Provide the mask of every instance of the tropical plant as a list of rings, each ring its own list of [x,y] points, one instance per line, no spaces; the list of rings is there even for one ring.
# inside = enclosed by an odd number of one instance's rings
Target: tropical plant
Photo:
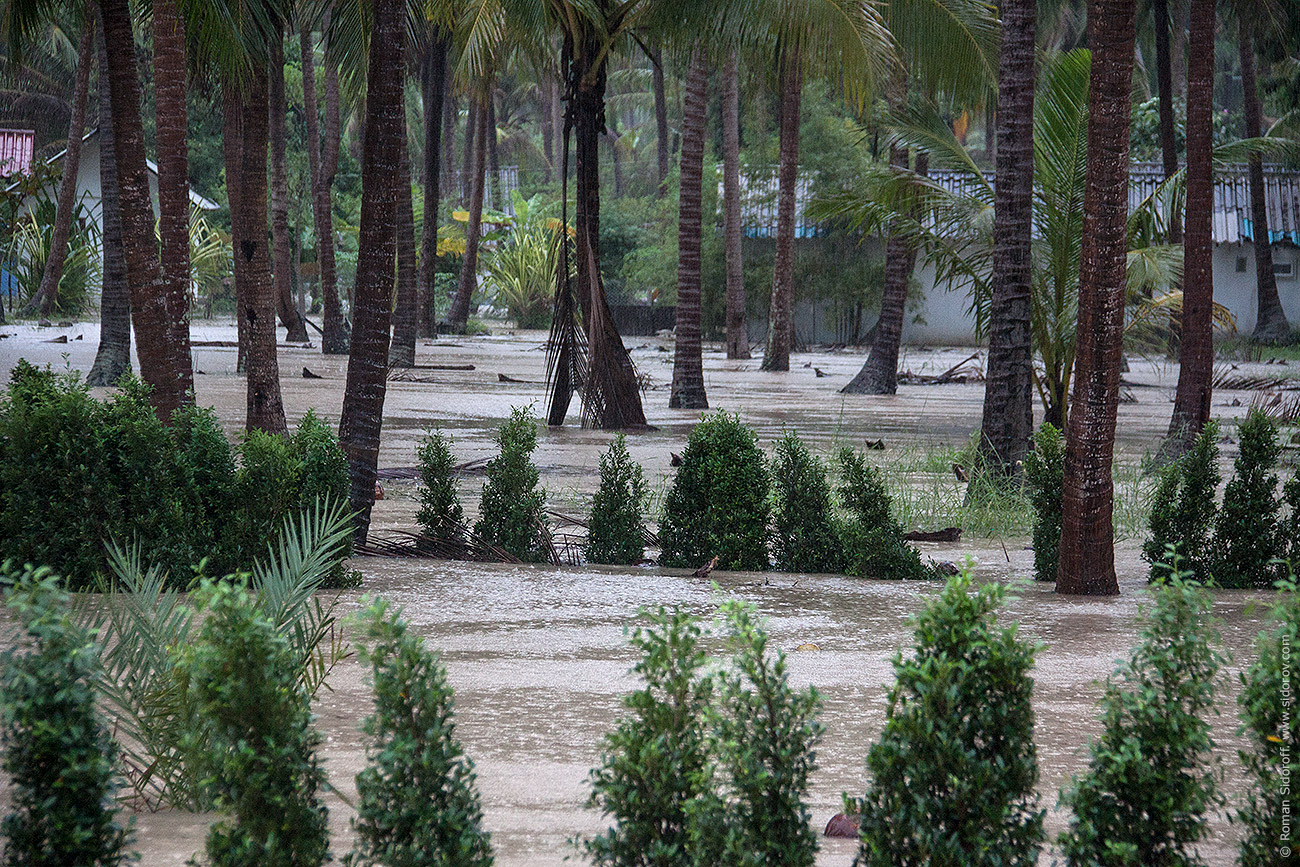
[[[540,193],[526,200],[516,191],[512,191],[515,216],[505,240],[485,258],[487,290],[495,305],[506,309],[518,328],[541,328],[549,325],[556,275],[561,263],[561,246],[563,235],[559,221],[546,215],[552,208],[544,205]]]
[[[631,565],[640,563],[644,556],[645,540],[644,512],[647,494],[642,467],[631,459],[627,449],[625,436],[618,433],[607,452],[600,457],[600,485],[593,499],[588,525],[589,529],[584,554],[591,563]]]
[[[1037,646],[1018,637],[1015,625],[999,629],[994,618],[1006,592],[999,584],[975,585],[968,564],[916,618],[914,655],[905,659],[900,652],[893,660],[897,680],[889,692],[885,728],[866,758],[872,780],[863,799],[848,803],[861,816],[859,849],[855,863],[869,867],[912,865],[1024,865],[1036,865],[1043,838],[1044,810],[1038,808],[1031,670]]]
[[[101,257],[100,242],[95,220],[91,219],[87,202],[73,200],[73,220],[65,245],[65,254],[60,266],[61,275],[56,289],[47,297],[53,305],[49,308],[69,317],[78,314],[86,305],[89,288],[98,282]],[[6,258],[13,264],[5,269],[16,282],[15,293],[36,303],[54,242],[56,204],[43,189],[28,213],[14,227]]]
[[[1216,512],[1215,492],[1220,479],[1218,467],[1217,424],[1210,422],[1199,434],[1190,452],[1164,468],[1153,499],[1149,519],[1151,537],[1143,545],[1143,555],[1152,566],[1151,576],[1154,580],[1162,575],[1168,563],[1167,550],[1172,547],[1184,569],[1198,580],[1208,580],[1213,559],[1212,533]]]
[[[1034,578],[1039,581],[1056,581],[1058,561],[1058,549],[1061,531],[1062,488],[1064,473],[1064,450],[1061,432],[1049,423],[1044,423],[1034,437],[1035,449],[1026,455],[1024,463],[1025,480],[1034,514],[1032,545],[1034,552]]]
[[[1282,451],[1273,422],[1261,410],[1251,411],[1238,429],[1240,452],[1234,464],[1233,478],[1226,484],[1223,503],[1216,516],[1211,547],[1210,571],[1217,585],[1230,588],[1268,588],[1281,577],[1287,546],[1279,521],[1278,477],[1274,470]]]
[[[789,431],[777,442],[771,471],[774,493],[772,546],[776,567],[779,571],[818,572],[839,572],[843,565],[841,548],[834,521],[834,509],[826,468],[821,460],[810,453],[795,431]]]
[[[540,562],[548,559],[550,536],[545,517],[545,491],[539,488],[539,472],[530,457],[537,444],[536,420],[530,407],[516,407],[498,430],[496,438],[501,453],[489,462],[479,511],[480,516],[474,527],[474,535],[485,543],[497,546],[514,556],[527,561]]]
[[[22,637],[0,656],[0,746],[5,754],[0,765],[10,781],[9,810],[0,822],[0,836],[5,843],[0,862],[7,865],[85,865],[89,867],[112,867],[129,861],[130,829],[119,821],[115,795],[119,751],[96,707],[96,685],[99,675],[98,653],[93,636],[68,617],[69,598],[49,568],[17,568],[11,560],[0,566],[0,586],[4,587],[7,604],[22,625]]]
[[[837,523],[846,573],[858,577],[885,579],[923,579],[937,577],[935,567],[924,563],[916,549],[907,543],[901,526],[892,514],[890,499],[879,472],[867,463],[861,453],[845,447],[838,454],[842,482],[837,491],[846,516]]]
[[[421,505],[417,517],[422,533],[433,539],[458,541],[463,540],[465,531],[463,510],[457,492],[454,459],[450,449],[451,437],[435,430],[423,438],[417,450],[421,482],[419,496]]]

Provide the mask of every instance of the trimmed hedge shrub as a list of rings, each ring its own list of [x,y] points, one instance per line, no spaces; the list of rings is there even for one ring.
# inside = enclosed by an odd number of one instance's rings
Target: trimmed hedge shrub
[[[1274,471],[1281,453],[1274,424],[1262,411],[1251,411],[1239,427],[1240,452],[1234,464],[1234,475],[1225,488],[1224,499],[1214,524],[1212,576],[1219,586],[1230,588],[1268,588],[1283,576],[1282,562],[1287,556],[1287,548],[1279,522],[1280,501],[1277,495],[1278,477]]]
[[[789,431],[777,442],[772,467],[773,486],[775,495],[773,545],[773,553],[777,570],[789,572],[840,572],[843,568],[841,541],[835,530],[833,502],[824,464],[808,450],[794,431]]]
[[[902,527],[892,515],[890,498],[877,470],[869,465],[861,454],[845,448],[838,454],[843,479],[838,491],[842,505],[848,516],[839,522],[838,531],[843,552],[845,573],[859,577],[886,579],[926,579],[939,577],[935,567],[924,562],[917,550],[906,542]]]
[[[594,496],[588,526],[588,535],[584,550],[587,560],[597,564],[633,565],[641,562],[644,556],[645,538],[644,515],[646,488],[642,467],[631,459],[626,446],[625,436],[619,433],[599,461],[600,485]]]
[[[692,431],[665,502],[658,534],[661,546],[661,566],[696,568],[718,556],[718,569],[762,571],[769,567],[767,542],[770,511],[770,481],[756,435],[735,416],[720,411],[705,417]]]
[[[1173,546],[1180,563],[1198,580],[1208,580],[1212,563],[1211,533],[1216,512],[1215,494],[1220,478],[1218,467],[1218,424],[1212,421],[1207,422],[1188,453],[1163,469],[1153,500],[1149,520],[1151,536],[1143,545],[1143,554],[1150,564],[1152,580],[1163,577],[1167,568],[1168,547]]]
[[[1025,481],[1034,515],[1032,534],[1035,580],[1056,582],[1063,511],[1062,496],[1064,477],[1064,446],[1062,432],[1049,423],[1044,423],[1034,435],[1034,450],[1027,455],[1024,462]]]
[[[1038,780],[1030,674],[1037,646],[1018,637],[1015,625],[999,629],[994,616],[1004,597],[1004,588],[995,584],[976,586],[966,570],[953,578],[916,618],[915,649],[912,657],[895,656],[896,681],[889,693],[886,720],[880,741],[871,748],[866,761],[872,780],[864,798],[855,805],[861,816],[861,840],[855,864],[865,867],[969,867],[1036,864],[1043,839],[1044,810],[1039,808],[1035,787]]]
[[[501,425],[496,436],[501,453],[487,465],[487,479],[483,489],[479,519],[474,528],[475,535],[484,542],[497,546],[524,561],[543,562],[547,560],[549,533],[545,517],[545,492],[538,487],[539,472],[529,459],[537,444],[536,420],[530,407],[517,407],[512,410],[511,417]]]
[[[423,534],[433,539],[459,542],[464,540],[464,516],[456,486],[455,463],[451,450],[451,437],[435,430],[424,437],[417,450],[421,480],[419,495],[421,507],[416,517]]]

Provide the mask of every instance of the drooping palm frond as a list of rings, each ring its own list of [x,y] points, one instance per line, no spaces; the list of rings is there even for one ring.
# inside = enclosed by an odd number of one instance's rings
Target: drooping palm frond
[[[971,0],[888,0],[883,4],[885,22],[902,55],[910,77],[923,84],[931,92],[940,94],[957,104],[974,108],[984,105],[996,89],[1000,43],[1000,29],[996,10],[992,4]]]

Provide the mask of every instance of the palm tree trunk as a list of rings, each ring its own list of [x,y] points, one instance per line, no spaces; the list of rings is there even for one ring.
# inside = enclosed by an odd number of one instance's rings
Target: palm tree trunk
[[[1164,175],[1167,179],[1178,171],[1178,157],[1175,134],[1175,122],[1173,100],[1170,49],[1170,28],[1168,0],[1153,0],[1152,8],[1154,21],[1161,148]],[[1181,220],[1176,211],[1172,216],[1168,243],[1179,243],[1181,239]]]
[[[238,93],[241,127],[239,193],[232,205],[232,234],[235,247],[236,281],[245,284],[240,292],[242,311],[247,324],[247,402],[246,429],[278,434],[286,432],[286,425],[280,387],[276,339],[275,307],[268,240],[267,184],[268,130],[268,77],[265,67],[256,63]]]
[[[1184,232],[1184,281],[1179,361],[1180,367],[1173,414],[1167,436],[1160,450],[1163,458],[1174,458],[1185,454],[1209,417],[1213,358],[1212,329],[1213,282],[1212,265],[1213,246],[1212,237],[1213,190],[1211,117],[1213,109],[1214,35],[1216,22],[1215,0],[1192,0],[1190,15],[1187,122],[1186,217]]]
[[[337,169],[341,136],[340,125],[340,101],[337,68],[327,48],[325,56],[325,72],[324,95],[325,105],[323,141],[309,135],[313,143],[320,141],[320,175],[313,187],[313,213],[315,222],[318,263],[320,267],[320,289],[322,296],[322,354],[347,354],[350,344],[350,331],[342,309],[338,288],[332,217],[331,188]],[[315,124],[315,102],[312,98],[308,123]],[[328,12],[322,26],[324,32],[328,32]],[[304,89],[310,80],[304,65]],[[313,95],[315,91],[313,74],[310,78]]]
[[[1187,95],[1187,8],[1187,0],[1172,0],[1171,17],[1171,79],[1173,97],[1185,99]]]
[[[319,127],[313,43],[310,25],[304,25],[299,35],[304,95],[304,118],[307,140],[306,144],[310,181],[318,274],[318,290],[321,296],[324,321],[322,337],[322,353],[327,354],[344,354],[348,349],[338,297],[330,196],[324,170]]]
[[[448,38],[440,33],[430,35],[422,70],[424,118],[423,193],[424,211],[418,281],[418,333],[425,337],[434,337],[436,333],[436,278],[438,259],[437,242],[440,196],[440,162],[443,107],[445,102]]]
[[[396,192],[396,300],[393,321],[393,334],[389,357],[390,366],[410,368],[415,364],[415,351],[417,316],[417,272],[410,157],[404,109],[400,140],[399,168]]]
[[[131,332],[130,290],[127,277],[115,154],[107,56],[101,31],[97,52],[99,71],[98,83],[101,202],[103,230],[101,244],[103,252],[102,285],[100,305],[100,338],[95,359],[87,380],[89,386],[106,386],[115,384],[123,374],[130,372]]]
[[[464,141],[465,147],[463,165],[460,177],[458,197],[462,203],[467,202],[467,196],[472,195],[471,190],[474,183],[473,175],[476,152],[474,147],[480,125],[480,120],[478,116],[480,101],[471,96],[468,102],[467,119]],[[484,174],[481,166],[478,174]]]
[[[1126,281],[1130,100],[1134,53],[1136,0],[1090,0],[1088,10],[1092,54],[1089,96],[1090,115],[1082,237],[1075,373],[1067,430],[1063,498],[1063,520],[1056,590],[1065,594],[1112,595],[1119,593],[1114,566],[1112,464],[1117,410]]]
[[[1274,269],[1261,154],[1255,153],[1248,158],[1249,181],[1252,210],[1252,229],[1257,281],[1257,318],[1251,339],[1258,342],[1272,343],[1286,340],[1290,335],[1290,326],[1280,300]],[[1252,30],[1247,20],[1247,13],[1243,10],[1238,13],[1239,38],[1238,42],[1244,94],[1243,105],[1247,138],[1259,138],[1262,134],[1262,113],[1256,78],[1256,64]]]
[[[871,348],[866,361],[857,375],[841,389],[841,393],[883,395],[897,393],[897,371],[908,290],[916,264],[917,250],[914,243],[896,229],[891,234],[886,246],[885,276],[881,299],[881,308]],[[893,168],[904,170],[908,168],[908,149],[891,144],[890,163]],[[928,167],[928,156],[923,153],[917,157],[917,174],[925,174]]]
[[[455,177],[455,139],[456,121],[459,115],[458,102],[453,92],[448,88],[444,96],[443,109],[443,145],[442,166],[443,178],[450,180]],[[450,49],[447,64],[444,68],[444,82],[451,81]],[[459,195],[458,190],[452,189],[447,191],[454,197]]]
[[[47,317],[57,304],[58,288],[66,256],[74,211],[88,96],[94,32],[94,20],[90,14],[85,14],[77,56],[77,63],[72,101],[72,112],[63,164],[63,172],[57,196],[56,214],[47,261],[40,285],[32,303],[39,303],[41,317]]]
[[[701,323],[701,271],[703,159],[706,128],[708,70],[703,48],[697,43],[691,56],[689,73],[685,84],[683,134],[680,169],[679,221],[675,352],[669,408],[703,409],[708,407],[702,368]]]
[[[747,302],[743,273],[741,213],[739,185],[739,92],[737,55],[733,50],[729,55],[723,72],[723,144],[724,220],[726,287],[726,342],[728,359],[749,359],[750,354],[746,313]]]
[[[547,177],[550,181],[552,172],[558,176],[564,156],[561,151],[564,146],[563,117],[563,108],[561,100],[561,82],[557,76],[550,78],[549,93],[550,124],[553,130],[553,149],[550,155],[551,162]]]
[[[232,226],[232,271],[235,293],[235,310],[237,329],[237,373],[245,373],[247,369],[248,333],[246,294],[248,286],[247,259],[239,255],[237,216],[240,212],[243,166],[243,114],[238,82],[231,78],[225,78],[222,83],[223,117],[223,156],[226,174],[228,205]]]
[[[801,108],[802,74],[801,58],[795,48],[781,58],[781,97],[779,163],[779,185],[776,248],[766,347],[761,367],[768,371],[788,371],[793,340],[792,306],[793,282],[793,244],[796,190],[798,175],[799,128]]]
[[[462,261],[457,290],[449,310],[446,322],[447,330],[456,333],[464,333],[469,315],[473,295],[477,288],[477,261],[481,238],[481,222],[486,181],[485,173],[489,113],[479,100],[472,100],[470,107],[470,116],[476,121],[478,129],[466,131],[474,146],[472,164],[466,176],[470,185],[469,213],[466,231],[466,251]]]
[[[504,211],[504,201],[500,184],[500,168],[498,148],[498,135],[494,93],[490,93],[487,100],[488,118],[486,128],[489,178],[492,206],[495,211]]]
[[[994,246],[991,281],[993,287],[989,329],[990,339],[980,444],[987,466],[995,475],[1005,478],[1017,476],[1033,432],[1033,365],[1031,319],[1033,196],[1034,157],[1033,148],[1033,119],[1034,115],[1036,0],[1001,0],[1002,35],[997,116],[999,121],[995,195]]]
[[[287,124],[287,108],[285,92],[283,32],[271,37],[268,98],[270,155],[273,267],[273,282],[277,314],[281,323],[287,329],[286,340],[292,342],[308,342],[306,325],[294,301],[292,290],[291,265],[291,246],[288,212]]]
[[[117,164],[124,247],[141,376],[152,388],[151,402],[159,417],[166,423],[176,409],[192,401],[193,377],[188,330],[188,298],[166,291],[161,274],[145,156],[136,53],[130,13],[126,0],[104,0],[100,3],[108,57],[110,94],[112,99],[114,145]]]
[[[367,86],[367,133],[363,148],[362,177],[363,187],[353,334],[340,427],[340,439],[349,463],[350,487],[349,504],[355,513],[354,538],[362,544],[367,537],[374,497],[387,371],[396,234],[394,225],[402,133],[402,80],[405,67],[405,4],[400,0],[375,0]]]
[[[650,53],[653,69],[652,74],[654,106],[656,125],[657,161],[658,183],[656,195],[661,198],[665,195],[670,163],[670,148],[665,81],[661,49],[656,45]]]

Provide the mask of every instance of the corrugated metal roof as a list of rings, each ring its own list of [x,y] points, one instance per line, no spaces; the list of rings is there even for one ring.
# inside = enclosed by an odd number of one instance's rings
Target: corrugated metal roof
[[[34,152],[34,131],[30,130],[0,129],[0,176],[30,173]]]

